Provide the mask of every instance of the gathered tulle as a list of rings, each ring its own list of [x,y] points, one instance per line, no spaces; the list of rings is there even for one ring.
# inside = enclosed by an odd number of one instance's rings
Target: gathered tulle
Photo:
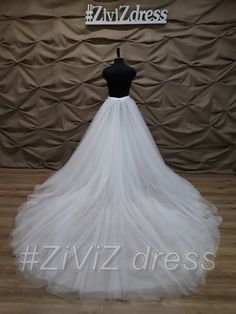
[[[202,266],[206,261],[204,253],[209,252],[215,254],[219,245],[220,237],[218,226],[223,219],[218,215],[216,206],[204,198],[192,184],[174,172],[166,165],[140,112],[133,98],[129,95],[121,98],[108,96],[101,106],[76,149],[66,164],[35,189],[18,209],[16,219],[16,224],[10,235],[10,242],[19,271],[36,286],[45,286],[48,291],[60,295],[74,295],[80,298],[110,299],[114,298],[123,299],[139,298],[146,299],[168,298],[195,293],[204,285],[206,270]],[[38,263],[28,264],[22,269],[22,262],[27,245],[31,251],[36,244]],[[194,252],[198,266],[190,270],[183,268],[188,252]],[[41,266],[58,245],[60,248],[51,260],[50,266]],[[169,269],[163,260],[169,252],[173,269]],[[88,256],[80,270],[76,263],[75,251],[80,262]],[[155,252],[162,252],[155,262]],[[175,263],[178,255],[180,260],[177,268]],[[144,262],[149,251],[147,266]],[[103,268],[106,258],[111,258]],[[135,261],[134,256],[139,252],[138,257]]]

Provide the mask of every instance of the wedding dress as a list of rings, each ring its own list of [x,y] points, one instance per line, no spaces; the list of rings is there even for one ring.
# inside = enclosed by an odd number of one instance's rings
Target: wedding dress
[[[222,218],[218,215],[216,206],[203,197],[193,185],[170,169],[165,163],[144,120],[134,99],[128,95],[123,97],[107,97],[94,117],[81,141],[68,161],[61,169],[54,173],[43,183],[37,186],[18,209],[15,227],[12,231],[10,240],[18,269],[27,279],[37,286],[44,286],[49,292],[61,295],[75,295],[80,298],[116,299],[130,299],[134,298],[149,299],[166,298],[197,293],[204,283],[206,274],[213,262],[220,240],[219,228]],[[28,246],[29,254],[23,254]]]

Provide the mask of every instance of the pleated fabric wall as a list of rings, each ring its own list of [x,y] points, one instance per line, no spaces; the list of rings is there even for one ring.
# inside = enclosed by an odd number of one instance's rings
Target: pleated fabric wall
[[[167,164],[177,171],[223,173],[235,173],[236,109],[236,1],[208,0],[148,1],[97,1],[59,0],[0,0],[0,121],[1,125],[0,150],[0,167],[48,168],[59,169],[68,160],[108,93],[105,80],[101,76],[103,68],[111,64],[116,56],[116,48],[120,46],[121,54],[125,61],[136,69],[138,77],[133,81],[130,93],[137,103]],[[167,25],[85,26],[85,12],[88,3],[104,5],[108,9],[112,9],[122,4],[128,4],[133,7],[139,3],[142,8],[169,9]]]

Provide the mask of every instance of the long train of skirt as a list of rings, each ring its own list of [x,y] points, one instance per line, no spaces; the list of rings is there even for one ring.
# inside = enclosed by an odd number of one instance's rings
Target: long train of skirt
[[[130,95],[120,98],[108,96],[102,104],[74,152],[65,165],[40,185],[36,186],[25,202],[18,207],[15,226],[10,235],[10,242],[18,270],[37,287],[45,286],[49,292],[61,295],[74,295],[82,299],[130,299],[134,298],[149,299],[167,298],[196,293],[204,285],[206,272],[213,265],[220,239],[219,228],[222,218],[218,215],[216,206],[205,199],[192,184],[170,169],[165,163],[142,116],[134,99]]]

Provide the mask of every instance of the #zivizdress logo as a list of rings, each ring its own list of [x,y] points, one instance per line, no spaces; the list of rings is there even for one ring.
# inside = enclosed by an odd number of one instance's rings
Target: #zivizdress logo
[[[162,10],[158,9],[152,10],[154,9],[141,9],[139,4],[136,5],[135,9],[131,10],[129,5],[121,5],[117,8],[112,11],[107,10],[106,8],[101,5],[88,4],[85,17],[85,25],[112,25],[143,24],[166,24],[167,22],[168,10],[164,9]]]

